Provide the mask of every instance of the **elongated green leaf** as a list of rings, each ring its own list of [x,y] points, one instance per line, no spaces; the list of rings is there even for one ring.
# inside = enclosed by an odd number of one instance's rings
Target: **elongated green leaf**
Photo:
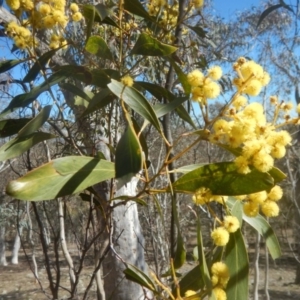
[[[72,84],[68,83],[61,83],[60,86],[60,88],[64,89],[70,92],[75,95],[80,97],[89,102],[91,101],[91,99],[89,95],[84,91],[80,88]]]
[[[69,156],[56,159],[28,173],[19,179],[11,181],[6,188],[7,194],[17,199],[24,200],[33,201],[48,200],[76,193],[81,191],[97,183],[114,178],[114,164],[105,160],[102,160],[89,157],[75,156]]]
[[[132,177],[139,172],[142,168],[142,150],[138,139],[134,130],[130,125],[120,139],[116,149],[116,157],[115,161],[116,177],[120,183],[122,180],[122,185],[130,181]]]
[[[124,9],[131,13],[141,17],[149,21],[154,21],[153,16],[152,18],[144,8],[140,1],[136,0],[124,0]]]
[[[10,136],[11,136],[18,133],[20,129],[21,129],[32,119],[27,118],[24,118],[20,119],[7,119],[0,121],[0,137],[3,138]]]
[[[23,63],[24,62],[28,60],[7,60],[5,61],[0,62],[0,73],[3,73],[11,69],[19,64]]]
[[[38,115],[29,122],[19,131],[18,136],[19,137],[23,137],[28,135],[34,132],[39,129],[45,123],[49,117],[51,110],[52,106],[51,105],[47,105],[49,106],[46,106],[40,111]]]
[[[205,284],[207,289],[209,292],[209,299],[211,300],[215,299],[214,295],[212,292],[212,285],[209,270],[207,265],[206,258],[204,252],[203,240],[202,238],[201,223],[200,216],[198,216],[197,221],[197,240],[198,256],[200,272]]]
[[[108,76],[104,70],[98,69],[93,69],[95,70],[91,70],[92,78],[92,82],[91,84],[95,85],[102,88],[106,88],[107,86],[111,81],[110,77]]]
[[[191,29],[201,38],[205,38],[206,37],[206,33],[207,33],[202,27],[196,26],[187,26]]]
[[[82,117],[86,116],[89,114],[106,106],[113,101],[114,97],[111,92],[108,88],[103,88],[99,93],[95,94],[93,98],[89,101],[89,104],[85,111],[83,112]]]
[[[275,185],[276,184],[281,181],[285,179],[286,179],[287,176],[279,169],[275,167],[273,167],[268,173],[273,177],[274,181]]]
[[[145,273],[133,265],[129,264],[127,264],[127,268],[123,271],[127,279],[137,283],[141,285],[154,292],[156,292],[155,284],[153,282]]]
[[[265,220],[265,218],[260,215],[259,215],[255,217],[249,217],[244,214],[243,219],[263,236],[266,242],[266,244],[273,259],[278,259],[281,255],[281,249],[277,238],[272,228],[269,223]]]
[[[96,12],[94,6],[89,4],[84,4],[86,5],[82,5],[82,13],[85,19],[86,23],[86,38],[85,43],[87,42],[91,34],[95,19]]]
[[[241,231],[239,230],[234,233],[230,233],[230,240],[226,246],[225,255],[225,262],[229,269],[230,277],[228,284],[226,289],[227,299],[234,300],[249,299],[248,295],[249,273],[249,265],[247,252]]]
[[[238,173],[234,162],[223,162],[203,166],[184,175],[177,180],[173,185],[174,190],[178,192],[193,193],[200,187],[206,187],[210,189],[214,195],[240,195],[249,194],[265,190],[270,190],[274,185],[274,180],[269,174],[260,172],[254,169],[247,175]]]
[[[148,82],[140,81],[136,81],[135,84],[136,85],[141,87],[146,90],[150,93],[160,101],[162,102],[163,98],[166,98],[170,100],[176,96],[169,91],[161,86],[160,85]]]
[[[174,100],[173,101],[166,104],[155,104],[153,108],[155,112],[157,117],[159,118],[163,116],[172,111],[186,101],[187,101],[187,98],[185,97],[181,97]]]
[[[93,54],[101,58],[112,60],[113,58],[112,54],[111,54],[110,50],[105,41],[102,37],[98,36],[91,36],[88,40],[86,44],[85,49],[92,54]]]
[[[186,95],[189,95],[191,91],[191,87],[189,83],[188,84],[187,76],[176,63],[170,56],[168,59],[170,62],[175,71],[182,86],[184,90]]]
[[[58,49],[53,49],[55,50],[51,50],[45,53],[36,61],[32,67],[28,72],[24,78],[23,81],[25,82],[29,82],[35,80],[40,71],[44,69],[46,64],[48,63],[49,59],[51,59],[53,55],[57,52]]]
[[[266,17],[272,12],[279,8],[283,7],[283,5],[281,4],[275,4],[277,5],[273,5],[269,7],[265,10],[264,10],[259,19],[257,25],[257,29],[259,26]]]
[[[203,288],[205,284],[200,270],[200,266],[198,265],[196,266],[186,274],[183,277],[180,281],[179,283],[180,291],[180,295],[183,296],[184,296],[186,291],[191,290],[196,291]],[[172,295],[176,295],[176,293],[175,288],[172,293],[174,294]]]
[[[20,155],[35,145],[42,141],[50,139],[55,138],[55,136],[51,134],[42,132],[35,132],[26,136],[18,137],[16,137],[0,147],[0,161],[2,161],[16,157]]]
[[[135,89],[130,87],[126,87],[121,83],[117,81],[112,79],[110,85],[109,83],[108,87],[117,97],[122,98],[127,105],[147,120],[160,132],[161,132],[161,130],[159,122],[157,117],[152,107],[142,94],[141,94]]]
[[[169,55],[173,53],[177,50],[177,48],[173,46],[165,44],[150,36],[148,34],[142,33],[139,37],[131,52],[131,55],[136,54],[136,55],[153,56],[165,56]]]
[[[243,216],[243,203],[241,201],[235,200],[232,206],[231,210],[231,214],[236,217],[239,221],[240,227],[242,226]],[[227,200],[226,204],[228,202]]]

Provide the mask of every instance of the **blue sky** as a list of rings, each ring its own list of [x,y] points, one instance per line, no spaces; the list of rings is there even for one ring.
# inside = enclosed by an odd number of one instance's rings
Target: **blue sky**
[[[260,4],[260,0],[212,0],[215,11],[218,14],[225,18],[230,18],[234,17],[234,12],[237,11],[242,11],[253,6],[257,6]]]

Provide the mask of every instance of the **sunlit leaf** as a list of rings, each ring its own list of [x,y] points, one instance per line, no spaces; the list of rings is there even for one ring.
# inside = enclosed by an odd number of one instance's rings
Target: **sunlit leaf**
[[[154,292],[156,291],[155,285],[151,279],[142,271],[133,265],[129,264],[126,264],[127,268],[123,271],[127,279],[137,283],[142,286]]]
[[[117,97],[122,98],[127,105],[147,120],[160,132],[161,132],[161,130],[159,122],[157,117],[152,107],[142,94],[141,94],[135,89],[130,87],[126,87],[121,83],[117,81],[112,79],[110,85],[109,83],[108,87]]]
[[[230,277],[228,284],[226,289],[227,299],[234,300],[248,299],[249,269],[249,264],[247,251],[245,245],[242,234],[240,229],[235,232],[236,233],[231,233],[229,242],[226,246],[225,253],[225,262],[229,269]]]
[[[175,52],[177,49],[176,47],[166,44],[163,43],[145,33],[141,33],[138,39],[131,52],[131,54],[141,55],[148,56],[166,56],[171,54]]]
[[[11,136],[18,133],[31,119],[27,118],[23,118],[19,119],[7,119],[0,121],[0,137],[3,138],[10,136]]]
[[[155,104],[153,108],[155,112],[157,117],[159,118],[174,110],[179,106],[186,101],[187,101],[187,98],[185,97],[180,97],[166,104]]]
[[[94,6],[89,4],[84,4],[86,5],[82,5],[82,13],[85,19],[86,25],[86,41],[84,42],[87,42],[91,34],[95,19],[96,11]]]
[[[270,190],[274,185],[274,180],[269,174],[260,172],[254,169],[249,174],[242,174],[238,173],[234,162],[223,162],[219,163],[211,164],[203,166],[184,175],[177,180],[173,185],[174,190],[178,192],[194,193],[198,189],[201,187],[208,187],[214,195],[242,195],[249,194],[265,190]]]
[[[92,54],[93,54],[101,58],[112,60],[113,57],[108,46],[103,38],[99,36],[91,36],[88,40],[86,44],[85,49]]]
[[[17,199],[32,201],[49,200],[55,198],[73,194],[81,191],[97,183],[114,178],[114,163],[104,160],[100,160],[95,158],[79,156],[69,156],[56,159],[29,172],[20,178],[9,183],[6,189],[7,194]]]
[[[185,74],[182,70],[176,63],[172,58],[168,58],[177,75],[180,82],[184,90],[186,95],[189,95],[191,91],[191,87],[189,83],[188,82],[187,78],[187,74]]]
[[[23,137],[28,135],[36,131],[41,128],[41,127],[48,119],[49,118],[52,106],[50,105],[48,105],[43,108],[36,117],[31,120],[19,131],[18,136],[19,137]]]
[[[273,259],[278,259],[281,255],[281,249],[277,238],[274,232],[274,231],[270,225],[265,219],[265,218],[260,215],[259,215],[255,217],[249,217],[244,214],[243,217],[244,220],[258,232],[263,236],[266,242],[266,244]]]
[[[2,161],[16,157],[17,157],[35,145],[42,141],[50,139],[55,138],[55,136],[51,134],[42,132],[35,132],[28,135],[20,137],[17,136],[17,137],[11,140],[0,147],[0,161]]]

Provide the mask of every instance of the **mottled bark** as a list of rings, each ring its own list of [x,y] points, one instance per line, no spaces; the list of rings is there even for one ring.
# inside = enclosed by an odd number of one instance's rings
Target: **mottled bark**
[[[7,262],[5,252],[5,227],[3,223],[0,227],[0,265],[5,266],[7,265]]]
[[[19,252],[21,245],[21,237],[23,229],[23,226],[20,226],[16,233],[15,239],[14,240],[14,244],[12,250],[12,254],[11,263],[14,264],[18,264],[18,258]]]

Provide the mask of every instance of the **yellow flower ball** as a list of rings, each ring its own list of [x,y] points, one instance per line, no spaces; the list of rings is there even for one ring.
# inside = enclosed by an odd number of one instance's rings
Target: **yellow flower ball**
[[[243,210],[246,215],[250,217],[254,217],[258,215],[259,211],[259,204],[251,202],[252,201],[250,201],[246,202],[243,206]]]
[[[279,207],[276,202],[268,200],[269,201],[264,201],[266,202],[262,204],[261,209],[263,213],[266,217],[275,217],[279,215]]]
[[[264,173],[270,171],[272,168],[274,164],[274,160],[271,155],[268,154],[264,151],[259,151],[258,153],[254,155],[252,162],[254,167],[259,171]]]
[[[78,21],[82,20],[83,17],[81,13],[79,12],[77,12],[72,15],[72,20],[75,22],[80,22]]]
[[[191,2],[196,9],[201,8],[204,4],[204,0],[192,0],[192,2]]]
[[[221,288],[219,287],[215,287],[214,289],[213,287],[213,292],[215,296],[216,300],[226,300],[227,298],[226,292]]]
[[[250,168],[249,167],[249,162],[247,158],[243,156],[238,156],[240,157],[236,157],[236,159],[234,161],[237,167],[237,169],[238,173],[245,174],[247,174],[251,172]]]
[[[215,80],[219,80],[220,79],[222,75],[222,71],[221,67],[217,66],[215,66],[211,67],[208,71],[208,75],[211,79]]]
[[[246,106],[248,101],[246,97],[239,95],[241,96],[237,96],[232,103],[232,104],[235,108],[236,110],[240,110],[242,108]]]
[[[260,81],[256,79],[252,79],[249,83],[248,82],[244,90],[244,92],[250,96],[257,96],[260,92],[262,88],[262,85]]]
[[[225,216],[224,219],[223,225],[226,230],[230,233],[232,233],[236,232],[239,228],[240,227],[239,220],[234,216]]]
[[[202,72],[198,70],[195,70],[191,72],[187,75],[187,80],[189,84],[193,87],[195,87],[199,86],[203,84],[204,76]]]
[[[285,146],[279,145],[281,144],[276,144],[272,149],[270,154],[271,154],[272,157],[275,158],[279,159],[284,157],[286,153],[286,149]]]
[[[218,227],[212,231],[211,236],[215,245],[218,246],[224,246],[228,243],[229,239],[229,234],[227,230],[223,227]]]
[[[264,72],[263,77],[262,77],[259,79],[262,85],[263,86],[264,86],[268,85],[271,79],[270,75],[268,74],[270,73]]]
[[[215,82],[204,82],[203,89],[203,90],[204,97],[211,99],[213,99],[219,96],[221,91],[220,86],[220,85]]]
[[[75,3],[71,3],[70,6],[70,10],[74,13],[75,13],[79,11],[79,8],[77,4]]]
[[[283,191],[281,187],[277,185],[275,186],[274,186],[268,194],[267,196],[269,200],[276,201],[280,200],[281,199],[283,195]]]
[[[192,98],[191,98],[193,101],[202,102],[203,98],[203,91],[202,87],[193,87],[192,90]]]
[[[267,198],[267,193],[266,191],[263,191],[255,193],[249,195],[249,199],[253,202],[258,204],[262,204]]]
[[[6,0],[7,5],[13,10],[17,10],[19,9],[21,4],[20,1],[21,0]]]
[[[127,75],[125,76],[121,79],[121,81],[124,85],[129,87],[133,86],[134,81],[133,80],[131,76]]]

